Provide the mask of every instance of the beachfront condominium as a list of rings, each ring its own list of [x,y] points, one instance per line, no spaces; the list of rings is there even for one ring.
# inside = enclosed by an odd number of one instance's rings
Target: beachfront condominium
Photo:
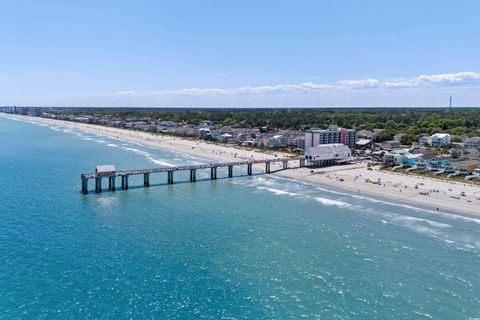
[[[348,146],[352,151],[355,147],[356,139],[356,131],[352,129],[339,128],[335,125],[330,125],[326,130],[311,129],[306,131],[305,142],[305,151],[309,148],[314,147],[320,144],[335,144],[340,143]]]

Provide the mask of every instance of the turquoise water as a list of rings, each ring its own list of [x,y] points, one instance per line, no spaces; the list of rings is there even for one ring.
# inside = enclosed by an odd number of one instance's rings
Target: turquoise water
[[[0,117],[0,319],[274,319],[278,318],[337,319],[462,319],[480,316],[480,221],[403,207],[329,191],[315,186],[271,176],[258,176],[157,186],[84,196],[80,192],[80,173],[93,170],[96,164],[116,164],[118,169],[151,167],[164,164],[196,163],[204,160],[83,132]],[[166,176],[152,176],[152,184],[165,184]],[[141,179],[132,179],[129,184],[142,185]],[[199,176],[206,178],[210,172],[204,171]]]

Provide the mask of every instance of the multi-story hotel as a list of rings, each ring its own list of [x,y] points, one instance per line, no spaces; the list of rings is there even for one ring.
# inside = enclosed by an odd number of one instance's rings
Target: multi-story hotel
[[[331,144],[340,143],[348,146],[352,151],[355,147],[356,139],[356,131],[352,129],[339,128],[335,125],[330,125],[327,130],[322,130],[312,129],[306,131],[305,142],[305,149],[309,148],[314,147],[320,144]]]

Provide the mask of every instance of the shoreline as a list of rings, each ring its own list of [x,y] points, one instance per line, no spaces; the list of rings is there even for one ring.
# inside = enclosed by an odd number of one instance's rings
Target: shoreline
[[[312,169],[304,168],[273,172],[276,168],[272,166],[272,174],[285,178],[292,179],[314,185],[332,191],[389,203],[396,204],[443,214],[455,215],[473,219],[480,219],[480,188],[476,186],[453,182],[401,174],[380,170],[368,170],[367,165],[363,164],[346,165]],[[7,114],[10,117],[52,125],[60,125],[131,142],[182,153],[201,158],[214,161],[234,161],[252,159],[270,159],[274,157],[288,157],[293,155],[282,152],[267,153],[257,149],[240,148],[236,146],[208,143],[204,141],[144,132],[53,119]],[[467,196],[459,198],[460,192],[465,192]]]
[[[463,186],[458,184],[452,185],[442,181],[439,182],[432,179],[429,183],[416,189],[412,186],[418,183],[422,183],[417,178],[410,176],[403,176],[397,173],[398,177],[390,173],[378,170],[369,171],[366,166],[358,165],[352,165],[347,168],[344,166],[337,166],[318,169],[313,169],[314,173],[302,174],[298,171],[285,171],[283,176],[310,183],[327,190],[360,197],[389,203],[395,205],[400,205],[429,211],[435,213],[460,216],[472,219],[480,219],[480,200],[476,198],[480,195],[480,188],[471,185]],[[375,185],[360,181],[357,177],[362,175],[381,176],[384,181],[386,181],[385,186],[381,185]],[[469,193],[473,194],[461,199],[455,199],[450,198],[450,194],[455,194],[460,189],[469,190],[464,188],[470,188]],[[394,178],[405,180],[403,184],[405,187],[409,183],[409,187],[405,189],[395,186],[395,182],[388,180]],[[428,196],[420,195],[419,192],[429,192],[432,185],[436,188],[444,191],[436,193],[432,193]],[[447,191],[449,187],[453,187],[451,192]],[[326,171],[323,173],[318,173],[322,171]]]
[[[354,197],[358,197],[372,201],[376,201],[390,204],[396,206],[408,207],[416,210],[420,210],[427,211],[433,214],[448,215],[458,216],[466,219],[478,221],[480,224],[480,215],[474,215],[457,211],[451,211],[447,212],[441,211],[437,211],[436,207],[427,205],[410,203],[411,202],[398,201],[398,203],[394,203],[393,199],[372,194],[356,194],[351,190],[342,188],[337,186],[316,184],[321,188],[338,193],[349,195]]]

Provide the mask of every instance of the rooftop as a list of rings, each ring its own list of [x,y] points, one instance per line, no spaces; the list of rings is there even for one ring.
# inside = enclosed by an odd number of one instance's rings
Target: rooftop
[[[113,165],[100,165],[96,166],[96,172],[99,173],[115,172],[116,170],[115,166]]]

